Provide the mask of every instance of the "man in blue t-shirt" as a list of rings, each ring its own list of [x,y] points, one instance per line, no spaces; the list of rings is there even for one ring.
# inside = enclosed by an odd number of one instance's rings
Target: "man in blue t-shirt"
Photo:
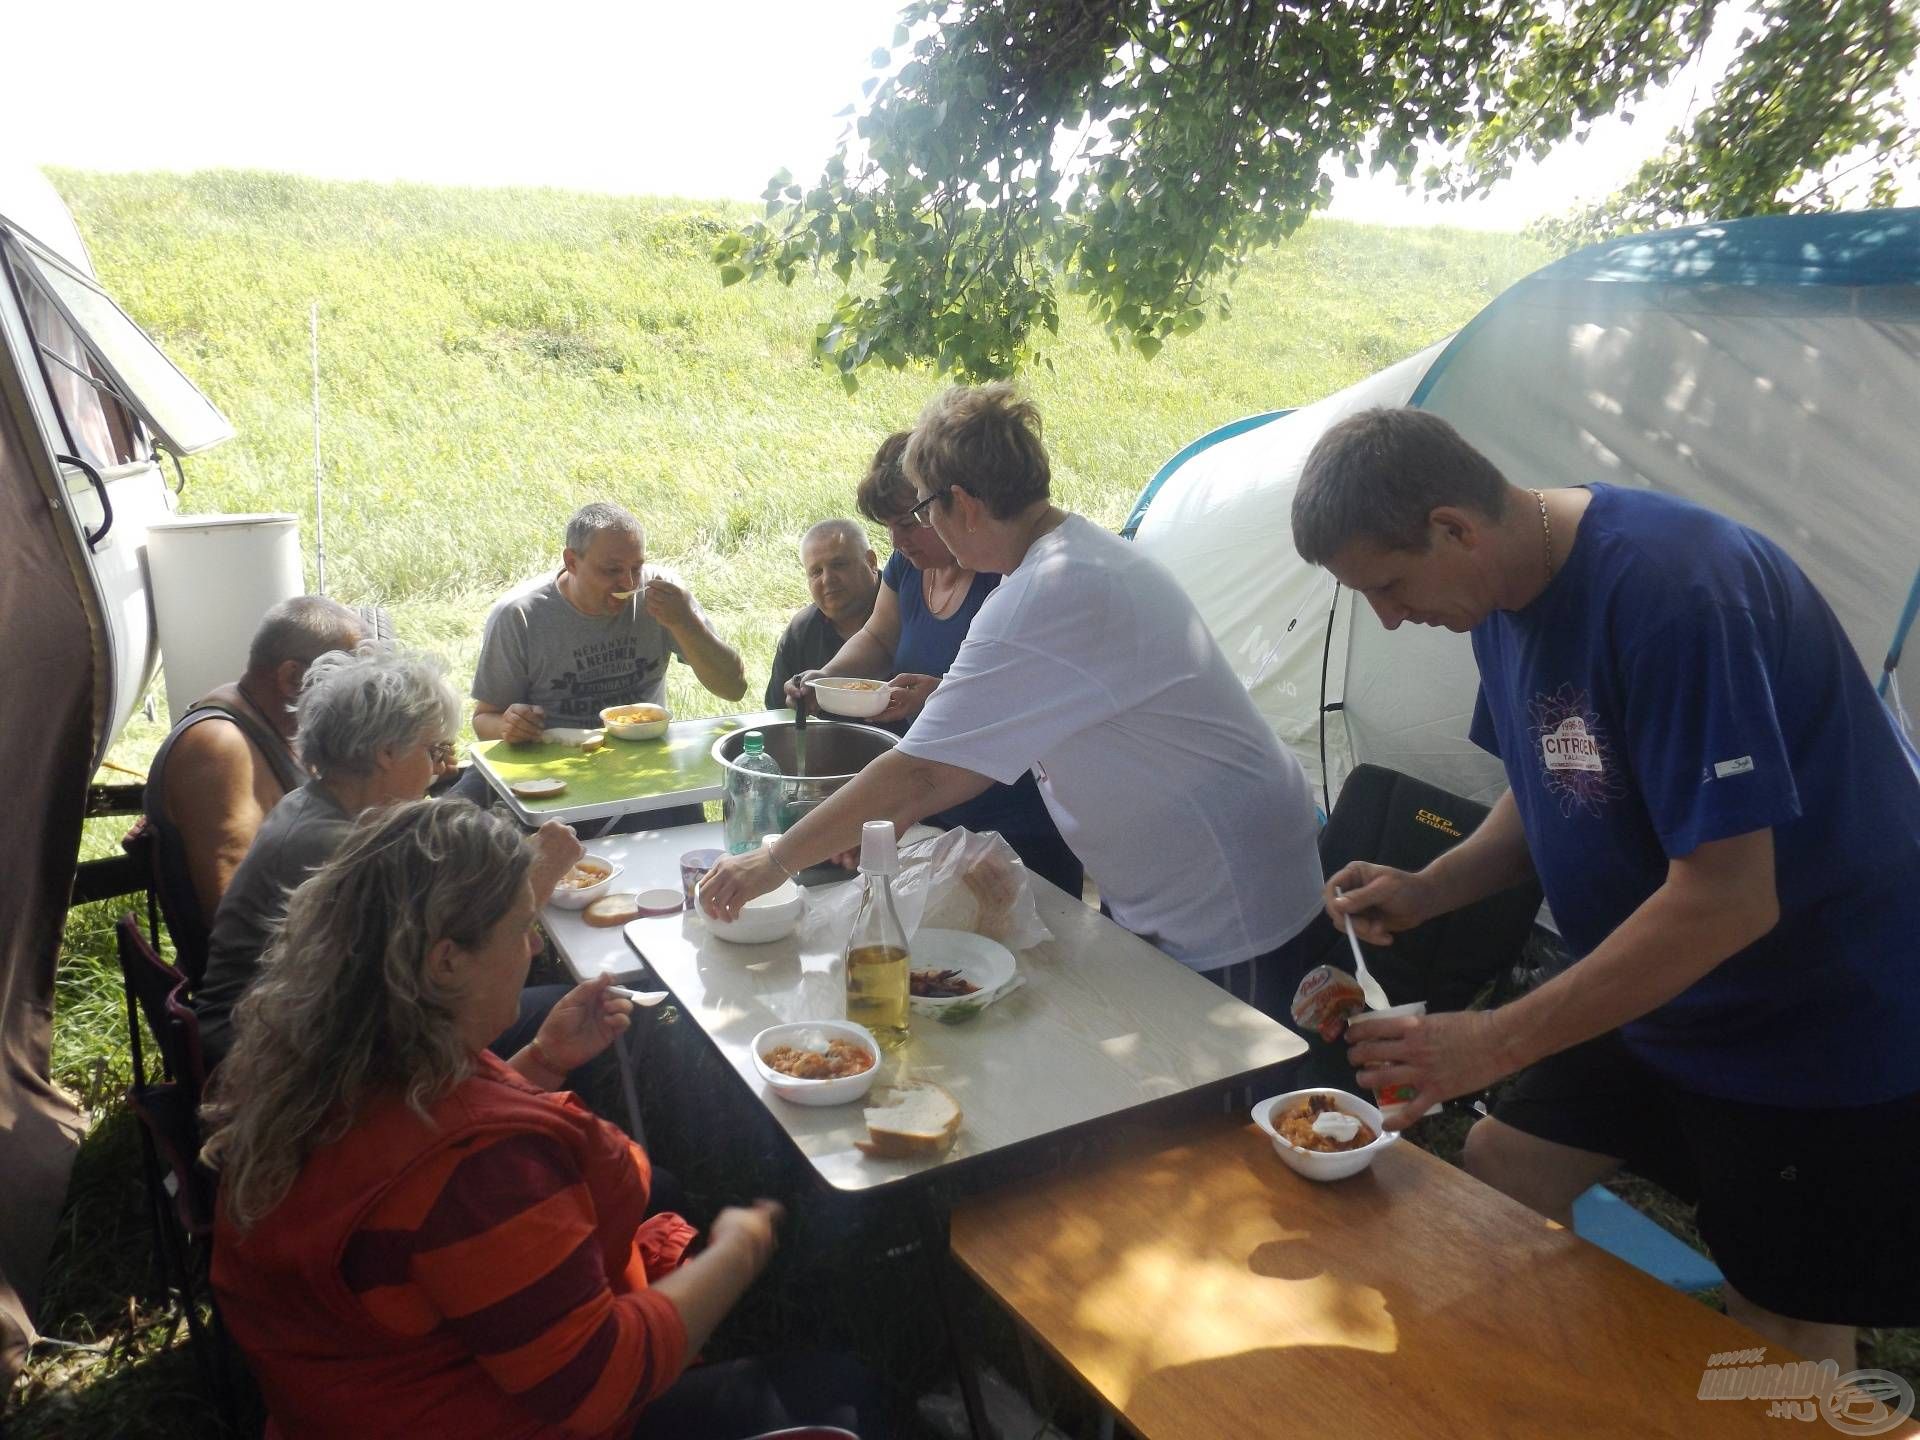
[[[1699,1228],[1728,1279],[1728,1311],[1792,1351],[1854,1368],[1855,1326],[1920,1323],[1920,1259],[1907,1213],[1920,1178],[1920,760],[1893,724],[1830,608],[1791,559],[1759,533],[1673,497],[1604,485],[1542,492],[1514,487],[1442,419],[1410,408],[1355,414],[1326,432],[1307,461],[1292,508],[1297,549],[1366,599],[1389,630],[1408,620],[1470,633],[1482,684],[1470,735],[1503,761],[1511,787],[1475,835],[1417,874],[1358,862],[1329,880],[1328,912],[1373,943],[1537,873],[1575,963],[1515,1003],[1495,1010],[1354,1025],[1348,1037],[1363,1083],[1416,1087],[1406,1119],[1519,1070],[1492,1117],[1470,1131],[1465,1164],[1477,1176],[1570,1226],[1573,1198],[1624,1163],[1699,1203]]]

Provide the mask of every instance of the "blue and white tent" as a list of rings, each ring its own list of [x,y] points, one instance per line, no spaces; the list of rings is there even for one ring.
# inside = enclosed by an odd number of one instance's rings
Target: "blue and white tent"
[[[1894,664],[1920,578],[1920,208],[1712,224],[1609,241],[1555,262],[1508,289],[1457,334],[1354,386],[1301,409],[1253,416],[1205,435],[1168,462],[1143,493],[1126,530],[1178,576],[1274,729],[1333,794],[1354,763],[1377,762],[1464,794],[1491,799],[1503,786],[1499,766],[1465,739],[1477,681],[1467,638],[1411,625],[1386,633],[1366,605],[1299,560],[1291,544],[1290,501],[1307,453],[1330,424],[1367,406],[1412,404],[1444,416],[1518,484],[1545,488],[1604,481],[1680,494],[1753,526],[1786,547],[1828,597],[1875,680]]]

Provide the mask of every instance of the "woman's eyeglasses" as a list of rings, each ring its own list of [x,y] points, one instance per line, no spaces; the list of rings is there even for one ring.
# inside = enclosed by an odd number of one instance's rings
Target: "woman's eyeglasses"
[[[914,526],[927,526],[931,524],[930,510],[935,502],[950,493],[952,486],[947,486],[922,499],[908,511],[905,518],[910,519]]]
[[[426,743],[426,749],[432,762],[439,767],[446,767],[452,765],[458,756],[454,741],[443,741]]]

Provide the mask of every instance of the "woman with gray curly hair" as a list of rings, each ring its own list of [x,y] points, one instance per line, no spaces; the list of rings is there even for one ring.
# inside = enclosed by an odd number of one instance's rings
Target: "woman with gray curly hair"
[[[461,705],[439,657],[381,642],[366,642],[350,652],[332,651],[311,662],[297,704],[297,752],[313,778],[284,797],[267,817],[220,903],[211,932],[206,972],[193,998],[207,1065],[219,1064],[231,1041],[231,1012],[254,978],[286,911],[288,894],[338,851],[357,817],[372,807],[420,799],[437,776],[452,767]],[[541,900],[581,853],[570,833],[555,825],[541,832]],[[555,997],[544,989],[529,994],[529,1006],[550,1005]]]
[[[293,896],[272,962],[235,1012],[235,1047],[211,1089],[204,1157],[221,1178],[212,1281],[227,1327],[251,1361],[278,1433],[307,1436],[737,1436],[800,1423],[845,1423],[854,1407],[832,1397],[849,1372],[832,1361],[739,1361],[681,1372],[771,1257],[780,1210],[771,1200],[721,1211],[697,1255],[691,1225],[649,1206],[653,1174],[646,1152],[567,1094],[554,1094],[538,1053],[575,1065],[608,1046],[630,1023],[630,1002],[608,992],[606,976],[572,989],[542,1025],[536,1045],[506,1064],[483,1048],[513,1012],[537,942],[536,852],[511,823],[456,800],[424,800],[363,819],[334,858]]]

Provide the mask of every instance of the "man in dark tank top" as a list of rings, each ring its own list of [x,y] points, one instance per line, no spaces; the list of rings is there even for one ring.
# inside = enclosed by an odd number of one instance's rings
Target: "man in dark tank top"
[[[251,642],[245,674],[196,701],[176,722],[149,767],[144,809],[158,843],[159,884],[168,927],[184,967],[196,977],[203,962],[211,916],[268,812],[307,778],[293,751],[294,705],[309,664],[323,652],[353,649],[363,637],[360,621],[352,610],[323,596],[302,596],[279,603],[265,615]]]

